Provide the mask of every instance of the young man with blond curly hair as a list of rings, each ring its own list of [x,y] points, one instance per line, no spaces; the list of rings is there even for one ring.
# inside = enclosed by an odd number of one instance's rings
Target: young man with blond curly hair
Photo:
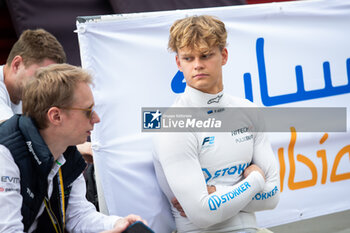
[[[241,113],[240,121],[235,123],[240,127],[224,132],[197,132],[192,129],[182,133],[159,133],[154,140],[155,147],[154,162],[160,186],[172,204],[172,212],[175,220],[178,233],[189,232],[193,233],[206,232],[243,232],[247,233],[260,232],[257,226],[254,212],[273,208],[277,205],[279,198],[278,186],[279,182],[277,162],[267,138],[263,131],[258,118]],[[183,73],[187,85],[184,93],[177,98],[173,107],[203,107],[202,111],[205,115],[208,108],[219,108],[223,111],[212,113],[212,117],[220,117],[228,112],[228,108],[248,108],[256,106],[248,100],[231,96],[224,92],[222,68],[228,61],[228,51],[226,47],[227,34],[224,23],[215,17],[203,15],[187,17],[176,21],[170,29],[169,48],[176,53],[176,64]]]

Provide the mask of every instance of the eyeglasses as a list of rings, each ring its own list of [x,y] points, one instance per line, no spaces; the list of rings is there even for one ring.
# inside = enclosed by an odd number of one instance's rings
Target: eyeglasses
[[[80,110],[86,112],[87,119],[88,117],[90,120],[94,112],[94,105],[92,105],[91,108],[86,109],[82,108],[67,107],[63,107],[60,109],[73,110]]]

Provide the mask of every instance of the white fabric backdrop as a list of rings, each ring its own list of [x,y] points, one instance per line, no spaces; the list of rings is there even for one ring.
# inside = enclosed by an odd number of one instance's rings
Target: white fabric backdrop
[[[110,214],[124,215],[134,213],[142,215],[158,233],[169,232],[173,225],[166,201],[157,184],[152,164],[150,133],[141,133],[142,121],[141,107],[165,107],[171,105],[181,88],[181,80],[172,84],[173,78],[177,72],[174,55],[167,50],[169,28],[176,19],[195,14],[204,14],[215,15],[225,22],[228,32],[229,62],[224,68],[224,86],[226,92],[236,96],[247,97],[260,106],[307,107],[318,106],[347,107],[349,117],[350,93],[350,29],[350,0],[317,0],[305,1],[200,9],[149,13],[103,16],[77,23],[77,28],[83,67],[91,71],[95,80],[93,89],[97,110],[102,122],[95,126],[92,139],[96,166],[98,170],[103,192]],[[288,132],[284,133],[271,133],[270,138],[281,168],[281,199],[277,208],[271,211],[264,211],[257,214],[259,226],[273,226],[334,212],[350,209],[350,136],[349,125],[346,133],[321,132],[313,133]],[[251,79],[251,89],[249,83],[244,83],[244,76]]]

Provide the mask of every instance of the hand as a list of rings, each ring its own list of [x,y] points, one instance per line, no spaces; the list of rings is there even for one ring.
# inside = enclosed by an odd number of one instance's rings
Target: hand
[[[82,155],[85,161],[90,164],[93,164],[93,154],[91,144],[91,142],[85,142],[85,143],[77,145],[77,148],[78,150]]]
[[[247,178],[251,172],[256,171],[257,171],[263,176],[264,180],[266,180],[265,175],[261,168],[258,166],[254,164],[252,164],[246,168],[243,175],[245,179],[246,178]]]
[[[213,185],[207,185],[208,194],[212,194],[212,193],[216,192],[216,187]]]
[[[182,207],[176,198],[174,197],[171,201],[172,205],[179,211],[181,216],[183,217],[187,217]],[[207,185],[208,194],[214,193],[216,191],[216,187],[212,185]]]
[[[181,216],[183,217],[187,217],[182,207],[176,198],[175,196],[171,201],[172,205],[179,211]]]
[[[147,224],[148,223],[139,216],[131,214],[123,218],[117,220],[115,224],[113,229],[111,230],[100,232],[103,233],[122,233],[128,226],[137,221],[139,221],[143,222],[146,226]]]

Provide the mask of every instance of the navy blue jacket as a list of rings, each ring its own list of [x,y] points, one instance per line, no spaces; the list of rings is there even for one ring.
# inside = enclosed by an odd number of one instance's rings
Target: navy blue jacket
[[[21,211],[23,217],[24,231],[27,231],[34,221],[37,214],[44,199],[47,195],[48,186],[47,179],[55,161],[49,149],[39,133],[33,121],[28,117],[19,115],[15,115],[0,125],[0,143],[9,149],[20,171],[20,179],[21,193],[23,200]],[[87,165],[81,155],[77,150],[75,146],[70,146],[63,154],[66,160],[65,164],[61,167],[62,171],[66,205],[68,204],[68,200],[72,184],[84,170]],[[62,220],[60,212],[60,202],[58,190],[57,174],[53,181],[53,192],[50,201],[52,209],[58,221],[60,226],[62,226]],[[36,232],[55,232],[52,224],[48,217],[46,210],[43,213],[39,218],[38,227]]]

